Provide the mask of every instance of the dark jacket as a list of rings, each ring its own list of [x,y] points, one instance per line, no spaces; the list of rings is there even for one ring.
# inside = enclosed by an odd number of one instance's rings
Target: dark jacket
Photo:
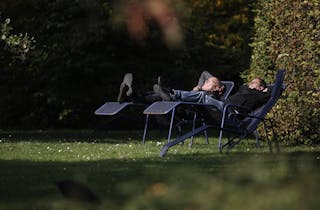
[[[267,102],[271,95],[271,91],[269,90],[265,92],[259,91],[255,89],[251,89],[247,86],[241,86],[237,92],[224,101],[224,104],[232,104],[242,106],[247,108],[252,111],[261,106]]]
[[[211,97],[218,100],[220,99],[220,96],[219,91],[204,91],[206,95],[210,96]]]

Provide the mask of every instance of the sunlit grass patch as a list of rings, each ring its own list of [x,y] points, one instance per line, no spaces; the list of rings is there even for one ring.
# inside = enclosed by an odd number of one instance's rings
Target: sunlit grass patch
[[[39,132],[2,132],[0,147],[0,209],[126,209],[130,210],[139,209],[276,209],[318,209],[319,203],[317,196],[319,194],[320,150],[319,146],[280,147],[283,152],[270,154],[264,141],[262,149],[255,148],[254,141],[245,141],[236,147],[228,154],[220,154],[217,149],[217,138],[210,138],[210,144],[206,145],[203,137],[197,137],[192,148],[188,146],[188,141],[184,144],[173,147],[163,159],[158,156],[161,148],[167,141],[165,137],[155,134],[142,146],[141,141],[141,132],[110,132],[98,133],[90,131],[43,131]],[[57,181],[66,179],[78,181],[88,186],[102,201],[100,206],[65,198],[53,183]]]

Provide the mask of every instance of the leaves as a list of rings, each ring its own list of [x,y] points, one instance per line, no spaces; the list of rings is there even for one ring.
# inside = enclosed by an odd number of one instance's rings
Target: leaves
[[[242,0],[225,1],[211,0],[184,1],[176,0],[170,3],[177,14],[185,39],[185,43],[182,48],[173,50],[168,48],[163,40],[161,28],[154,20],[148,18],[149,37],[141,41],[131,40],[122,21],[113,20],[119,18],[119,12],[115,5],[118,1],[99,0],[95,1],[63,0],[56,1],[46,0],[17,0],[13,2],[9,0],[1,0],[1,12],[12,19],[7,25],[20,33],[9,42],[27,56],[25,62],[21,63],[19,59],[13,59],[9,51],[0,52],[0,67],[1,80],[0,91],[4,96],[0,103],[0,126],[5,127],[36,127],[46,128],[51,127],[55,128],[64,126],[77,127],[95,126],[97,120],[93,114],[93,109],[108,100],[115,100],[123,74],[129,71],[135,74],[136,91],[142,93],[151,89],[155,78],[161,76],[166,85],[182,89],[189,89],[193,87],[198,77],[203,70],[209,70],[224,80],[239,80],[239,73],[247,68],[250,54],[247,44],[250,34],[248,1]],[[21,103],[17,98],[23,98],[25,103],[22,110]],[[31,48],[19,48],[24,43]],[[28,40],[32,41],[34,35],[37,42],[25,42]],[[31,49],[36,43],[36,49]],[[28,31],[28,36],[24,36]]]
[[[5,19],[4,23],[0,24],[0,33],[1,39],[5,44],[5,48],[9,50],[12,54],[23,61],[25,60],[27,55],[30,50],[34,49],[35,40],[34,37],[29,36],[28,33],[22,34],[21,32],[19,35],[13,34],[10,32],[14,29],[9,25],[11,21],[10,18],[6,18],[8,19]],[[1,21],[1,16],[0,19]]]
[[[256,31],[251,45],[253,48],[253,52],[250,69],[242,76],[248,78],[253,75],[264,75],[269,82],[273,82],[275,68],[285,67],[287,71],[285,82],[287,84],[287,88],[278,104],[277,109],[269,116],[277,120],[277,132],[282,139],[289,143],[319,143],[320,130],[319,105],[320,98],[319,96],[320,64],[317,60],[320,55],[319,40],[320,22],[319,9],[318,1],[314,0],[302,1],[295,0],[291,1],[279,0],[266,1],[260,0],[256,5],[255,27]],[[278,55],[284,53],[288,54],[287,60],[277,59]]]

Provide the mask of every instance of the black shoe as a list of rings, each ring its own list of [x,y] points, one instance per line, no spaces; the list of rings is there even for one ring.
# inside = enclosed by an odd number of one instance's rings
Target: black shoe
[[[120,103],[125,101],[132,96],[132,91],[133,93],[132,87],[133,77],[132,73],[126,73],[124,76],[123,80],[120,86],[119,94],[117,100]]]
[[[120,90],[117,100],[117,102],[121,103],[125,102],[129,102],[130,100],[130,95],[129,98],[126,94],[127,90],[128,92],[128,88],[125,84],[124,86],[120,86]]]
[[[154,93],[158,94],[162,99],[164,101],[171,101],[171,98],[169,94],[162,89],[160,85],[156,84],[154,84],[153,89]]]

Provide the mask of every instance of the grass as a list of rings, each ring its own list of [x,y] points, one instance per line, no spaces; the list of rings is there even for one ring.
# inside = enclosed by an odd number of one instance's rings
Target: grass
[[[206,145],[203,138],[195,138],[196,144],[190,149],[187,144],[174,146],[163,159],[158,157],[161,146],[167,141],[157,133],[151,133],[155,138],[147,141],[145,145],[141,145],[141,131],[121,132],[68,131],[0,131],[0,209],[110,209],[114,210],[173,209],[193,210],[220,209],[274,209],[289,209],[293,210],[310,209],[318,209],[320,205],[318,197],[320,193],[320,147],[303,146],[295,147],[282,147],[281,154],[270,154],[266,146],[261,149],[256,149],[249,141],[239,145],[228,154],[220,154],[217,150],[216,145],[217,139],[210,138],[211,144]],[[101,205],[96,205],[64,198],[54,183],[66,179],[72,179],[85,184],[102,199]]]

